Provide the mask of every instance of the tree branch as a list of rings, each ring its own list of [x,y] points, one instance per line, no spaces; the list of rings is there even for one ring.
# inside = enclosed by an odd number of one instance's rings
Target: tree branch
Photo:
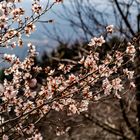
[[[114,0],[115,3],[119,12],[122,17],[122,18],[129,30],[133,37],[135,34],[135,33],[131,27],[130,23],[129,22],[123,13],[123,12],[118,2],[118,0]]]

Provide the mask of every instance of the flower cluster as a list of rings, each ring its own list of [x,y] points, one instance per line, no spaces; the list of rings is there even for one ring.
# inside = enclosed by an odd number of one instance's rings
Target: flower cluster
[[[43,138],[37,127],[37,123],[52,110],[58,111],[63,111],[67,112],[67,115],[79,114],[84,111],[88,111],[88,105],[92,102],[99,100],[103,97],[111,96],[121,98],[125,89],[126,84],[129,84],[129,90],[135,87],[134,81],[134,70],[129,70],[128,63],[133,62],[136,51],[135,46],[130,43],[126,46],[126,51],[118,50],[112,51],[107,51],[103,58],[100,50],[101,50],[105,41],[104,36],[92,38],[89,44],[90,48],[88,55],[82,56],[80,60],[72,65],[70,63],[66,64],[58,64],[58,69],[52,69],[50,66],[40,67],[36,65],[34,60],[37,54],[35,46],[30,43],[28,45],[29,48],[27,57],[22,61],[14,55],[6,54],[2,55],[4,60],[11,64],[9,68],[5,70],[5,75],[11,77],[4,79],[3,85],[1,85],[1,96],[0,111],[4,117],[3,121],[0,125],[0,138],[6,140],[21,137],[26,137],[26,140],[36,139],[37,140],[42,140]],[[16,2],[22,2],[19,0],[10,0],[6,2],[4,1],[0,3],[0,7],[2,15],[0,15],[0,45],[7,46],[10,44],[13,49],[16,45],[23,46],[22,34],[25,33],[28,37],[35,29],[35,23],[44,12],[48,10],[48,7],[44,9],[41,5],[39,0],[35,0],[31,9],[34,14],[29,17],[24,17],[25,12],[24,9],[15,5]],[[105,28],[108,33],[113,33],[113,24]],[[18,23],[18,28],[12,27],[13,23]],[[40,81],[38,74],[43,73],[43,77]],[[62,0],[55,0],[53,4],[58,2],[62,2]],[[79,70],[72,72],[72,68],[76,68]],[[125,58],[127,55],[127,61]]]
[[[36,2],[32,4],[32,11],[35,13],[39,14],[41,12],[42,8],[40,4]]]
[[[32,13],[32,14],[28,16],[24,16],[26,15],[26,12],[23,7],[19,6],[18,2],[19,3],[23,4],[21,0],[2,0],[4,1],[0,2],[0,45],[5,47],[6,46],[14,48],[16,45],[21,46],[23,46],[23,42],[21,36],[22,34],[26,34],[28,36],[35,30],[35,26],[34,23],[39,19],[41,15],[45,14],[56,2],[57,1],[55,1],[45,6],[44,4],[44,9],[41,4],[41,0],[37,0],[33,1],[31,9]],[[14,41],[14,45],[13,43]]]
[[[102,36],[98,38],[96,37],[92,38],[90,43],[87,45],[92,46],[102,46],[103,43],[105,43],[104,37]]]
[[[20,20],[20,16],[24,15],[25,12],[24,9],[20,8],[17,8],[13,9],[11,13],[12,13],[13,17],[13,20]]]

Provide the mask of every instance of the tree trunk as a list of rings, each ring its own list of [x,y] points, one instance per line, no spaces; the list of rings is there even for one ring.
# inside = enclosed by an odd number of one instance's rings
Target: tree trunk
[[[137,129],[136,140],[140,140],[140,51],[137,47],[138,51],[137,49],[137,53],[136,56],[137,54],[136,59],[136,77],[135,81],[136,87],[136,98],[137,112]],[[138,47],[139,45],[139,38],[138,40]]]

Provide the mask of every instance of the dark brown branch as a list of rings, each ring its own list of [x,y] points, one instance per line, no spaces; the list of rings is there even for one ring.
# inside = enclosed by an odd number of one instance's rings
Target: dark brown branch
[[[115,3],[119,12],[122,17],[122,18],[129,30],[133,37],[134,35],[135,37],[135,33],[132,28],[128,20],[123,13],[123,12],[118,2],[118,0],[114,0]]]
[[[99,121],[98,119],[94,117],[89,114],[83,114],[84,117],[90,121],[94,123],[106,131],[117,136],[123,137],[122,136],[121,132],[117,129],[113,128],[110,126],[104,123]],[[126,139],[129,140],[129,138]]]
[[[130,122],[125,110],[124,103],[123,99],[120,99],[120,106],[122,113],[123,118],[126,123],[127,127],[128,125],[129,131],[130,129],[135,136],[136,136],[136,131]]]

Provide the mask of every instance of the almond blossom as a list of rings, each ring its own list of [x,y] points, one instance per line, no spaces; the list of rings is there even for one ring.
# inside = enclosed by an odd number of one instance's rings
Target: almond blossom
[[[95,37],[91,39],[91,42],[87,45],[92,46],[97,46],[95,45],[99,46],[103,46],[101,45],[105,43],[104,37],[102,36],[98,37],[100,38]]]
[[[134,71],[129,71],[127,67],[126,69],[123,69],[124,74],[126,74],[128,78],[129,79],[133,79],[134,75]]]
[[[136,51],[135,46],[133,45],[129,42],[127,46],[126,53],[130,54],[134,54]]]
[[[112,80],[112,85],[114,90],[119,91],[120,91],[124,88],[122,84],[121,85],[122,80],[120,78],[116,78]]]
[[[78,109],[77,108],[74,104],[70,104],[72,105],[69,105],[69,110],[74,114],[78,113]]]
[[[112,89],[112,85],[108,79],[106,78],[107,79],[103,80],[102,87],[104,91],[104,94],[109,95],[110,94]]]
[[[108,25],[106,28],[107,32],[109,33],[113,33],[114,29],[114,25]]]
[[[2,138],[2,140],[9,140],[8,136],[4,134]]]

